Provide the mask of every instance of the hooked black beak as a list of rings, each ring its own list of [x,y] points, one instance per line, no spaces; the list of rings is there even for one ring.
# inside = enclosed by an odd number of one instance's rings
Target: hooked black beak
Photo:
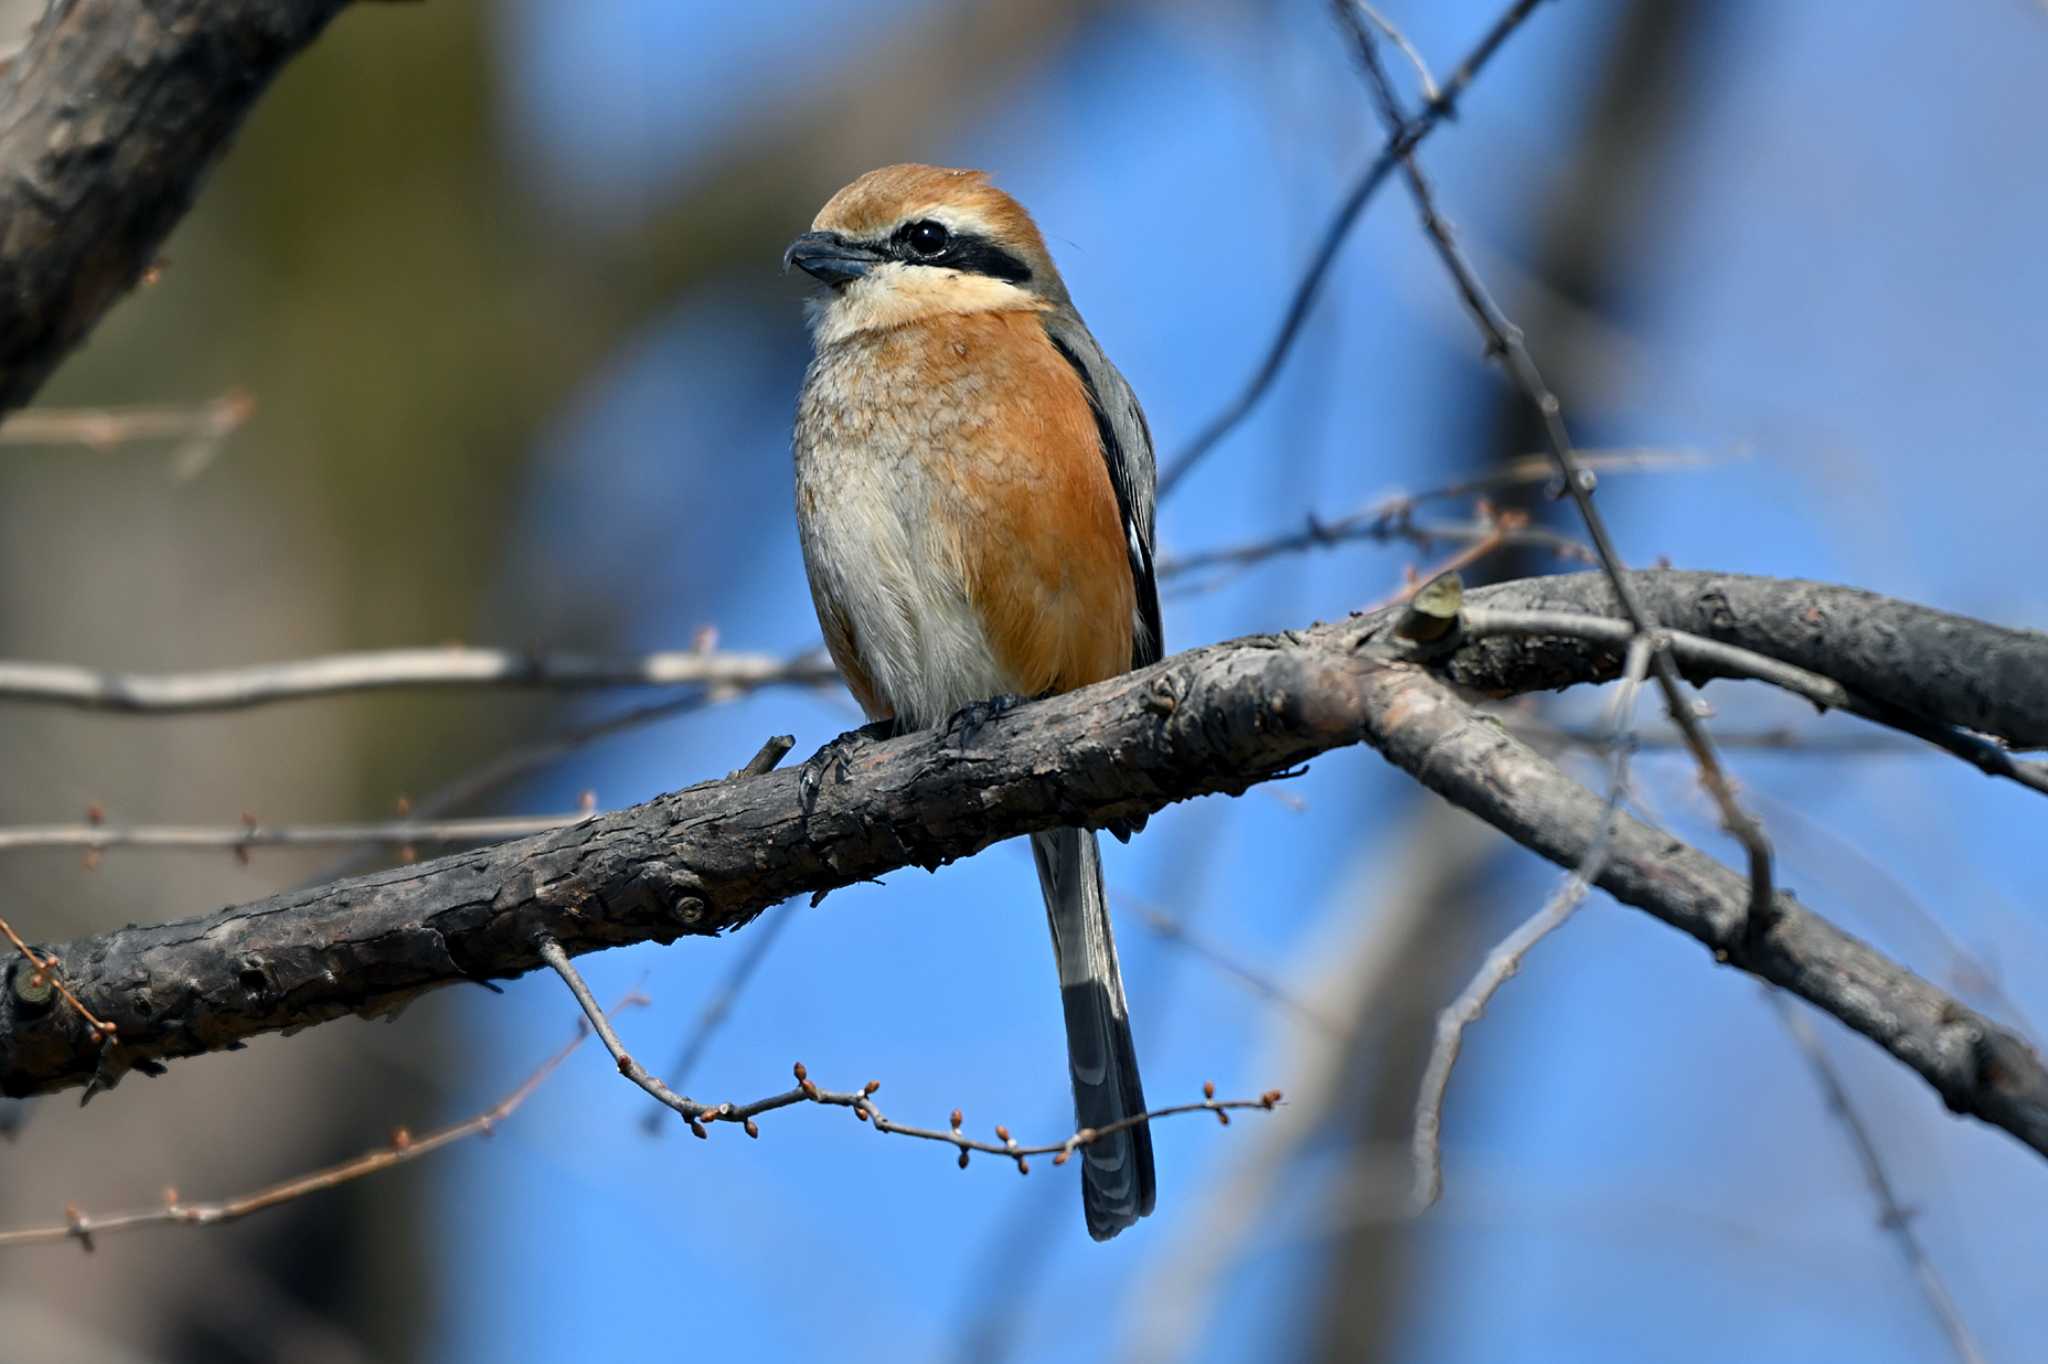
[[[782,260],[785,272],[793,265],[826,284],[837,287],[864,276],[887,257],[874,249],[848,240],[834,232],[808,232],[798,237],[787,249]]]

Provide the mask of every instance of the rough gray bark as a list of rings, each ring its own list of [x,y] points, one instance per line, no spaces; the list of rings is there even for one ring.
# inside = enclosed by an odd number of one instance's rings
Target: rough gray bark
[[[1416,662],[1393,636],[1394,611],[1207,647],[1085,690],[1021,707],[966,734],[931,731],[856,748],[806,819],[794,769],[698,786],[558,832],[228,908],[206,918],[131,928],[58,946],[67,980],[121,1035],[104,1056],[62,1004],[23,1002],[26,965],[17,961],[0,1009],[0,1088],[13,1095],[113,1079],[135,1065],[227,1047],[250,1035],[396,1007],[425,988],[534,970],[542,935],[575,952],[736,928],[779,900],[965,856],[1000,839],[1054,826],[1123,820],[1199,794],[1240,792],[1324,751],[1364,740],[1448,799],[1560,865],[1577,865],[1592,840],[1603,801],[1469,706],[1445,678],[1500,696],[1613,673],[1614,654],[1574,643],[1476,641]],[[1781,894],[1771,923],[1751,931],[1741,877],[1666,833],[1622,817],[1600,886],[1704,942],[1718,959],[1791,990],[1873,1040],[1925,1077],[1952,1107],[1998,1125],[2048,1155],[2048,1070],[2024,1042]],[[2026,732],[2037,698],[1993,698],[1974,685],[1930,686],[1919,653],[1928,649],[2048,676],[2048,635],[2011,631],[1821,584],[1699,574],[1643,573],[1637,578],[1661,620],[1711,626],[1716,636],[1764,652],[1774,641],[1802,650],[1805,665],[1828,671],[1835,614],[1853,604],[1863,619],[1839,631],[1844,672],[1869,664],[1861,645],[1882,636],[1899,667],[1863,679],[1886,702],[1914,696],[1931,720],[1967,715],[1996,735]],[[1474,604],[1602,607],[1607,589],[1591,574],[1486,588]],[[1787,618],[1815,623],[1785,639]]]
[[[1996,736],[2015,748],[2048,748],[2048,692],[2043,633],[1995,626],[1854,588],[1765,577],[1665,570],[1630,574],[1643,603],[1661,627],[1734,644],[1833,678],[1864,697],[1919,716]],[[1518,691],[1618,676],[1621,657],[1579,641],[1545,638],[1486,640],[1447,664],[1452,680],[1488,691],[1509,677]],[[1468,604],[1515,610],[1566,610],[1623,618],[1603,575],[1589,572],[1534,578],[1468,593]],[[1688,668],[1688,679],[1698,683],[1714,674]]]
[[[0,412],[23,404],[112,304],[138,282],[252,104],[283,64],[315,37],[348,0],[59,0],[39,22],[26,48],[0,74]]]

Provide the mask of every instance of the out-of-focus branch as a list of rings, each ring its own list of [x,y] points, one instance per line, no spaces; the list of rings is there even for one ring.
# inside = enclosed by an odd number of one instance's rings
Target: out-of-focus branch
[[[1312,517],[1302,530],[1244,544],[1197,552],[1164,560],[1157,566],[1161,582],[1170,582],[1202,571],[1241,570],[1280,556],[1364,541],[1388,543],[1402,540],[1426,551],[1442,544],[1471,544],[1512,545],[1543,550],[1580,563],[1596,562],[1589,548],[1565,535],[1524,522],[1507,527],[1496,516],[1466,521],[1430,521],[1403,514],[1369,518],[1347,517],[1340,522],[1326,523]],[[1200,587],[1216,586],[1215,582],[1203,582]]]
[[[1288,356],[1343,243],[1363,211],[1394,168],[1444,120],[1455,114],[1456,104],[1485,65],[1542,0],[1514,0],[1412,121],[1390,134],[1381,151],[1354,184],[1330,222],[1294,292],[1281,325],[1257,369],[1237,396],[1163,468],[1157,490],[1161,500],[1171,496],[1188,474],[1245,419],[1269,389]]]
[[[1467,636],[1477,639],[1505,635],[1576,636],[1622,648],[1647,637],[1675,657],[1691,673],[1765,681],[1824,709],[1839,709],[1904,732],[1954,754],[1985,772],[2048,794],[2048,763],[2016,760],[2004,747],[1951,725],[1929,722],[1893,706],[1864,699],[1834,680],[1749,650],[1678,631],[1660,629],[1641,635],[1625,622],[1593,618],[1572,612],[1526,612],[1482,610],[1469,611],[1462,620]]]
[[[1470,543],[1496,532],[1498,517],[1468,522],[1418,521],[1414,513],[1427,503],[1484,495],[1510,487],[1556,481],[1555,468],[1547,456],[1530,456],[1507,464],[1487,475],[1417,492],[1393,494],[1355,512],[1328,521],[1310,514],[1302,528],[1242,544],[1163,557],[1156,568],[1162,582],[1196,573],[1247,568],[1280,556],[1336,547],[1358,541],[1387,542],[1406,541],[1426,549],[1439,542]],[[1687,468],[1710,462],[1707,458],[1683,452],[1632,450],[1581,453],[1582,463],[1600,471],[1631,472]],[[1542,549],[1589,563],[1596,561],[1588,545],[1548,529],[1523,526],[1510,537],[1510,543]]]
[[[1394,44],[1416,73],[1425,100],[1434,100],[1440,97],[1440,91],[1423,55],[1402,30],[1367,0],[1351,0],[1360,12]]]
[[[1028,1157],[1050,1154],[1054,1165],[1064,1164],[1074,1152],[1110,1135],[1155,1120],[1201,1112],[1212,1113],[1227,1127],[1231,1110],[1272,1110],[1283,1099],[1280,1091],[1270,1090],[1254,1100],[1216,1100],[1213,1084],[1205,1084],[1203,1101],[1155,1109],[1097,1128],[1084,1128],[1058,1141],[1026,1146],[1014,1140],[1005,1125],[995,1125],[996,1144],[965,1136],[961,1109],[954,1109],[947,1131],[907,1125],[886,1117],[872,1101],[881,1084],[873,1079],[856,1091],[824,1090],[811,1081],[801,1061],[793,1066],[796,1088],[745,1103],[700,1103],[678,1094],[639,1064],[626,1049],[562,947],[549,937],[538,944],[542,958],[568,986],[615,1062],[620,1075],[684,1119],[695,1136],[707,1139],[710,1125],[722,1122],[738,1125],[751,1137],[759,1138],[756,1116],[801,1104],[847,1108],[879,1133],[948,1144],[959,1152],[959,1168],[968,1168],[970,1153],[979,1152],[1014,1160],[1020,1173],[1029,1174]]]
[[[1485,341],[1488,355],[1499,360],[1538,416],[1557,471],[1574,502],[1628,622],[1637,636],[1650,636],[1659,624],[1632,592],[1625,568],[1593,497],[1597,478],[1582,464],[1563,418],[1561,403],[1544,380],[1523,337],[1480,282],[1439,211],[1411,144],[1395,152],[1427,235]],[[1743,808],[1694,708],[1682,691],[1676,667],[1661,647],[1653,653],[1652,670],[1672,723],[1684,737],[1703,784],[1719,809],[1725,829],[1741,843],[1747,856],[1754,930],[1762,930],[1774,905],[1772,848],[1760,823]],[[1395,142],[1422,120],[1409,120],[1383,63],[1372,31],[1348,2],[1337,0],[1339,18],[1350,30],[1383,124]]]
[[[835,687],[837,674],[820,650],[789,658],[697,648],[636,655],[607,656],[451,646],[359,652],[275,663],[178,673],[125,673],[74,664],[0,660],[0,701],[148,715],[214,712],[360,692],[457,688],[574,689],[705,687],[703,696],[663,701],[577,731],[532,752],[510,754],[475,775],[477,787],[593,739],[692,708],[771,686]],[[1525,524],[1504,525],[1498,517],[1469,523],[1415,520],[1414,511],[1427,502],[1474,495],[1518,483],[1539,482],[1555,476],[1549,464],[1531,456],[1484,478],[1387,498],[1354,514],[1268,539],[1163,559],[1161,580],[1242,569],[1275,557],[1358,540],[1530,545],[1590,563],[1593,552],[1577,540]],[[1681,453],[1644,450],[1583,455],[1588,467],[1621,471],[1686,467],[1704,460]]]
[[[248,394],[236,389],[206,403],[183,406],[138,406],[91,408],[31,408],[15,412],[0,422],[0,446],[71,445],[99,452],[145,442],[176,442],[171,471],[179,482],[196,476],[211,463],[227,439],[246,422],[256,406]]]
[[[1588,851],[1536,913],[1522,923],[1488,954],[1479,971],[1439,1017],[1416,1106],[1411,1145],[1414,1208],[1424,1210],[1438,1202],[1443,1185],[1441,1139],[1442,1115],[1452,1071],[1461,1052],[1465,1030],[1478,1019],[1499,989],[1518,971],[1529,950],[1571,918],[1604,867],[1611,844],[1613,819],[1626,793],[1637,695],[1646,676],[1653,645],[1640,635],[1628,643],[1628,662],[1614,698],[1608,743],[1611,768],[1608,793],[1598,833]]]
[[[0,71],[0,324],[0,412],[22,405],[111,305],[138,282],[192,201],[196,188],[277,71],[320,33],[346,0],[72,0],[47,7],[24,49]]]
[[[1913,1225],[1913,1213],[1899,1199],[1871,1129],[1855,1105],[1810,1020],[1780,991],[1765,989],[1766,998],[1794,1040],[1822,1092],[1831,1114],[1839,1121],[1850,1140],[1879,1209],[1879,1226],[1897,1241],[1925,1300],[1961,1364],[1986,1364],[1981,1351]]]
[[[1732,730],[1725,727],[1716,728],[1716,745],[1724,750],[1767,751],[1818,757],[1883,757],[1925,754],[1928,750],[1905,737],[1874,732],[1810,733],[1789,725],[1777,725],[1759,729]],[[1554,725],[1517,714],[1503,714],[1503,721],[1519,736],[1539,744],[1547,743],[1599,749],[1607,743],[1604,735],[1586,728]],[[1639,732],[1635,743],[1640,752],[1683,748],[1683,739],[1674,729],[1664,728]]]
[[[1432,789],[1565,868],[1581,865],[1603,824],[1603,801],[1472,708],[1446,678],[1495,696],[1615,676],[1618,651],[1586,640],[1454,639],[1417,649],[1392,633],[1402,613],[1389,610],[1299,631],[1215,645],[984,721],[971,738],[945,729],[856,745],[807,812],[798,770],[706,784],[527,840],[276,896],[196,920],[135,926],[57,948],[78,996],[118,1029],[119,1045],[95,1046],[78,1020],[0,993],[0,1090],[17,1094],[114,1081],[128,1068],[224,1047],[257,1033],[398,1007],[425,988],[534,970],[545,937],[571,952],[736,928],[791,894],[831,890],[910,866],[933,866],[1025,832],[1130,819],[1192,795],[1241,792],[1329,749],[1366,741]],[[1666,833],[1620,815],[1598,885],[1702,941],[1716,957],[1814,1002],[1921,1074],[1950,1103],[2048,1153],[2048,1069],[2022,1040],[1780,894],[1768,925],[1747,920],[1743,879]],[[2039,697],[2015,698],[2004,713],[1962,678],[1956,659],[1982,650],[2026,652],[2048,673],[2048,640],[1857,593],[1863,617],[1846,633],[1885,632],[1902,662],[1917,648],[1935,649],[1943,665],[1913,682],[1924,702],[1951,689],[1987,732],[2009,738]],[[1799,622],[1805,647],[1823,660],[1833,639],[1813,622],[1842,589],[1795,582],[1647,572],[1630,581],[1648,599],[1689,591]],[[1611,613],[1612,584],[1594,574],[1482,589],[1471,604],[1497,610],[1575,594]],[[1716,632],[1746,645],[1771,636],[1772,626],[1730,612]]]
[[[126,674],[56,663],[0,662],[0,699],[130,713],[181,713],[230,710],[343,693],[492,686],[561,690],[604,688],[702,686],[731,696],[770,685],[824,686],[838,680],[830,662],[817,652],[786,660],[771,655],[692,650],[609,656],[451,646],[350,653],[283,663],[182,673]]]
[[[1292,1013],[1318,1031],[1334,1037],[1343,1029],[1266,973],[1246,964],[1239,955],[1189,928],[1182,920],[1150,904],[1121,895],[1115,902],[1120,909],[1137,914],[1141,923],[1162,941],[1180,949],[1245,987],[1253,994]]]
[[[1745,650],[1830,679],[1862,698],[1997,739],[2012,749],[2048,748],[2048,690],[2038,683],[2048,662],[2048,633],[1997,626],[1855,588],[1793,580],[1695,571],[1657,570],[1625,574],[1632,595],[1667,629]],[[1506,636],[1466,641],[1444,665],[1452,681],[1484,691],[1510,676],[1551,674],[1557,687],[1618,677],[1624,655],[1612,643],[1558,636]],[[1466,605],[1479,611],[1569,612],[1625,621],[1611,582],[1600,572],[1530,578],[1466,592]],[[1685,677],[1696,683],[1722,675],[1704,660],[1685,663]]]
[[[248,1194],[211,1202],[182,1201],[175,1189],[166,1189],[163,1202],[155,1207],[108,1214],[89,1214],[70,1203],[64,1222],[0,1231],[0,1247],[40,1244],[76,1239],[87,1252],[95,1249],[95,1237],[153,1226],[212,1226],[236,1220],[409,1162],[471,1137],[486,1135],[518,1109],[592,1033],[581,1019],[575,1037],[537,1067],[525,1080],[496,1104],[473,1117],[417,1136],[400,1127],[387,1145],[321,1170],[288,1179]],[[611,1015],[646,1002],[645,997],[633,993],[612,1006]]]
[[[249,820],[238,826],[126,825],[95,823],[0,827],[0,852],[55,848],[80,848],[93,852],[115,849],[141,849],[248,852],[260,848],[401,848],[491,843],[566,827],[592,817],[590,810],[573,813],[438,820],[403,819],[373,823],[317,825],[270,824]]]
[[[16,411],[0,422],[0,445],[75,445],[102,451],[126,444],[155,441],[225,438],[243,425],[254,410],[254,401],[244,392],[233,390],[208,402],[186,406],[153,405],[92,408],[35,407]]]

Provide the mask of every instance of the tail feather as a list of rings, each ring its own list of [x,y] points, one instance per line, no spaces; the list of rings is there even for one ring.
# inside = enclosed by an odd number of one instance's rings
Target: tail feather
[[[1102,1128],[1146,1111],[1111,928],[1096,835],[1087,829],[1060,829],[1032,836],[1032,846],[1047,910],[1061,985],[1078,1128]],[[1082,1148],[1082,1191],[1088,1230],[1095,1240],[1107,1240],[1153,1211],[1156,1193],[1152,1147],[1148,1124],[1139,1124]]]

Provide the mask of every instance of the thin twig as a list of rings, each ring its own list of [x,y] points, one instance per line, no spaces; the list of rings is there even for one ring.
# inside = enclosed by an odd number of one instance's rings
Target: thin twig
[[[1984,1364],[1984,1357],[1914,1226],[1914,1212],[1901,1203],[1879,1151],[1872,1128],[1857,1109],[1810,1020],[1783,992],[1767,985],[1762,991],[1791,1035],[1819,1085],[1830,1112],[1838,1119],[1850,1140],[1879,1209],[1879,1227],[1896,1239],[1924,1298],[1957,1357],[1964,1364]]]
[[[268,824],[246,815],[241,826],[135,825],[109,824],[97,817],[81,823],[0,827],[0,853],[29,849],[82,848],[95,853],[117,848],[192,851],[230,850],[240,855],[257,848],[405,848],[493,843],[569,827],[595,817],[600,812],[592,800],[575,813],[495,816],[460,819],[404,818],[380,822],[325,824]],[[744,767],[728,774],[728,779],[770,771],[793,746],[792,736],[774,736]]]
[[[746,948],[710,1000],[706,1002],[686,1040],[681,1056],[671,1071],[677,1084],[685,1083],[738,998],[769,953],[794,915],[784,904],[764,913],[773,916],[748,939]],[[728,775],[728,780],[762,775],[776,767],[795,745],[792,735],[776,735],[767,740],[748,762]],[[650,1111],[644,1124],[650,1135],[659,1135],[664,1126],[657,1111]]]
[[[713,687],[669,697],[570,728],[549,738],[502,752],[447,782],[410,806],[415,818],[439,818],[460,807],[473,804],[548,763],[598,741],[730,699],[736,693]],[[314,883],[337,879],[360,869],[370,850],[359,850],[317,875]]]
[[[95,1236],[163,1225],[210,1226],[236,1220],[415,1160],[470,1137],[489,1134],[497,1125],[512,1115],[591,1034],[580,1019],[575,1037],[542,1063],[529,1076],[495,1105],[470,1118],[416,1137],[400,1127],[387,1145],[321,1170],[289,1179],[251,1193],[219,1201],[195,1203],[182,1201],[175,1189],[166,1189],[163,1203],[156,1207],[94,1216],[68,1204],[65,1222],[0,1231],[0,1246],[40,1244],[72,1239],[91,1252]],[[630,994],[613,1006],[612,1014],[647,1002],[644,995]]]
[[[1883,883],[1918,930],[1938,942],[1950,960],[1942,978],[1950,987],[1986,997],[2030,1039],[2040,1033],[2024,1006],[2001,986],[1995,967],[1957,939],[1942,919],[1925,905],[1888,868],[1853,841],[1836,834],[1791,804],[1760,795],[1755,797],[1778,826],[1790,822],[1806,827],[1809,836],[1829,841],[1841,856],[1857,865],[1865,874]],[[1787,726],[1755,731],[1717,731],[1716,740],[1723,749],[1744,748],[1832,756],[1900,756],[1929,754],[1928,746],[1905,737],[1862,731],[1839,734],[1805,735]],[[1606,750],[1606,734],[1551,725],[1532,715],[1500,715],[1507,730],[1535,746],[1553,749],[1560,745]],[[1637,730],[1632,743],[1637,753],[1683,747],[1674,732]]]
[[[1271,386],[1291,350],[1344,241],[1365,207],[1401,159],[1428,137],[1438,124],[1454,113],[1457,102],[1490,59],[1542,0],[1514,0],[1413,121],[1389,136],[1380,153],[1355,182],[1326,229],[1294,293],[1280,327],[1252,378],[1227,407],[1207,424],[1165,468],[1158,482],[1159,499],[1169,498],[1190,472],[1247,417]]]
[[[1310,512],[1301,528],[1245,543],[1161,558],[1156,569],[1162,583],[1204,571],[1230,570],[1191,587],[1183,586],[1180,593],[1212,590],[1230,581],[1236,573],[1279,556],[1331,548],[1359,541],[1387,543],[1402,539],[1427,550],[1439,542],[1470,543],[1492,534],[1495,528],[1484,516],[1471,522],[1418,521],[1413,513],[1425,503],[1479,495],[1507,487],[1556,482],[1555,466],[1546,454],[1513,460],[1487,474],[1419,492],[1388,495],[1355,512],[1328,521]],[[1712,463],[1711,458],[1687,452],[1652,450],[1580,452],[1587,467],[1622,472],[1667,470]],[[1597,564],[1597,557],[1585,543],[1545,527],[1525,526],[1509,537],[1508,543],[1546,550],[1564,558]]]
[[[1246,965],[1232,952],[1188,928],[1181,920],[1147,903],[1125,896],[1118,898],[1118,904],[1136,912],[1143,924],[1162,940],[1181,948],[1218,971],[1236,980],[1256,995],[1293,1013],[1327,1036],[1340,1038],[1345,1032],[1342,1026],[1325,1016],[1266,974]]]
[[[680,1054],[670,1070],[676,1084],[687,1084],[713,1037],[730,1014],[733,1006],[797,913],[788,902],[765,913],[763,924],[747,937],[746,949],[738,956],[717,989],[704,1004],[685,1039]],[[669,1126],[662,1117],[660,1108],[647,1112],[642,1127],[649,1135],[660,1136]]]
[[[1891,757],[1926,754],[1926,747],[1900,736],[1866,731],[1835,733],[1809,733],[1786,724],[1753,730],[1716,729],[1716,745],[1725,750],[1755,750],[1830,757]],[[1593,730],[1550,724],[1526,715],[1509,713],[1500,717],[1511,731],[1526,739],[1538,739],[1585,748],[1606,748],[1606,736]],[[1673,729],[1638,730],[1635,743],[1639,752],[1684,748],[1684,739]]]
[[[1495,994],[1519,968],[1528,951],[1569,919],[1606,866],[1616,819],[1626,788],[1637,696],[1659,643],[1652,637],[1638,636],[1631,642],[1624,676],[1614,695],[1609,735],[1612,768],[1606,802],[1596,835],[1581,860],[1539,910],[1492,950],[1460,995],[1439,1016],[1416,1107],[1412,1133],[1413,1207],[1419,1213],[1434,1205],[1441,1196],[1443,1183],[1441,1140],[1442,1116],[1452,1071],[1461,1052],[1464,1030],[1479,1018]]]
[[[1405,34],[1368,0],[1353,0],[1359,9],[1396,47],[1415,70],[1425,100],[1433,100],[1439,97],[1439,91],[1422,55]]]
[[[85,1005],[65,982],[60,973],[61,963],[55,955],[42,955],[24,941],[5,918],[0,918],[0,932],[32,968],[28,979],[13,982],[14,993],[25,999],[33,999],[46,989],[52,989],[85,1021],[97,1042],[103,1045],[115,1041],[119,1033],[116,1025],[99,1017]]]
[[[728,773],[727,780],[763,775],[777,767],[794,747],[794,735],[770,735],[747,762],[740,767]]]
[[[1364,609],[1369,612],[1409,602],[1430,582],[1445,575],[1460,572],[1512,543],[1511,537],[1527,526],[1527,515],[1517,510],[1498,513],[1493,522],[1493,529],[1490,534],[1423,571],[1410,570],[1404,587]]]
[[[101,452],[137,442],[181,441],[174,466],[178,479],[190,479],[202,470],[226,439],[246,423],[256,407],[252,398],[242,390],[232,390],[208,402],[196,405],[81,408],[32,408],[15,412],[0,422],[0,445],[74,445]]]
[[[222,711],[341,693],[493,685],[523,688],[569,690],[594,688],[704,686],[737,693],[774,685],[825,686],[837,680],[830,662],[815,652],[787,659],[770,655],[689,650],[614,657],[451,646],[343,654],[276,664],[171,674],[117,674],[69,664],[0,662],[0,699],[65,705],[88,710],[159,713]]]
[[[1547,484],[1561,492],[1554,461],[1547,452],[1520,455],[1495,464],[1485,472],[1408,497],[1412,501],[1453,499],[1537,484]],[[1721,456],[1692,450],[1648,447],[1628,447],[1605,449],[1580,448],[1576,452],[1582,467],[1605,473],[1648,473],[1671,472],[1711,466],[1737,456]]]
[[[1482,538],[1491,528],[1483,523],[1416,522],[1413,512],[1426,503],[1481,495],[1506,488],[1556,482],[1555,465],[1546,453],[1510,460],[1486,474],[1413,493],[1388,494],[1356,512],[1328,521],[1310,512],[1303,527],[1243,544],[1163,558],[1156,568],[1162,581],[1212,568],[1250,566],[1281,555],[1332,547],[1356,540],[1385,542],[1403,538],[1425,546],[1434,541]],[[1685,451],[1634,449],[1579,453],[1583,465],[1604,472],[1668,471],[1714,463],[1711,457]],[[1596,561],[1589,546],[1556,532],[1532,526],[1518,541],[1591,563]]]
[[[382,822],[317,825],[271,825],[249,820],[239,827],[220,826],[65,824],[0,827],[0,852],[46,848],[194,850],[228,850],[241,853],[260,848],[409,847],[491,843],[567,827],[595,817],[594,808],[572,813],[443,820],[402,819]]]
[[[911,1126],[887,1118],[871,1101],[881,1082],[871,1080],[858,1091],[826,1091],[811,1081],[801,1061],[793,1067],[796,1088],[746,1103],[702,1104],[675,1093],[665,1082],[646,1071],[627,1051],[596,1005],[589,989],[560,945],[548,937],[537,943],[540,954],[576,997],[624,1077],[685,1119],[694,1135],[706,1138],[711,1124],[722,1122],[740,1125],[750,1137],[759,1137],[756,1116],[800,1104],[847,1108],[878,1132],[946,1144],[959,1150],[959,1165],[964,1169],[973,1151],[1015,1160],[1020,1173],[1028,1173],[1028,1156],[1051,1155],[1055,1165],[1065,1164],[1075,1150],[1142,1123],[1192,1113],[1213,1113],[1227,1127],[1231,1110],[1273,1110],[1284,1096],[1273,1089],[1253,1100],[1216,1100],[1213,1085],[1205,1084],[1203,1101],[1150,1110],[1098,1128],[1085,1128],[1059,1141],[1028,1146],[1015,1141],[1003,1125],[996,1125],[997,1143],[968,1138],[962,1131],[963,1115],[954,1109],[948,1131]]]
[[[1437,209],[1430,186],[1413,154],[1412,143],[1395,151],[1426,232],[1473,319],[1485,337],[1488,356],[1499,360],[1539,415],[1549,450],[1635,636],[1648,635],[1657,628],[1633,587],[1592,496],[1597,480],[1579,459],[1562,416],[1561,403],[1542,378],[1520,332],[1486,291]],[[1652,659],[1653,673],[1671,719],[1684,736],[1703,783],[1718,808],[1725,829],[1741,844],[1747,857],[1750,892],[1747,930],[1754,935],[1766,931],[1775,919],[1772,849],[1760,823],[1741,806],[1669,655],[1660,649]],[[1428,113],[1409,121],[1378,53],[1377,40],[1348,4],[1338,3],[1339,16],[1354,35],[1355,45],[1390,140],[1397,145]]]

